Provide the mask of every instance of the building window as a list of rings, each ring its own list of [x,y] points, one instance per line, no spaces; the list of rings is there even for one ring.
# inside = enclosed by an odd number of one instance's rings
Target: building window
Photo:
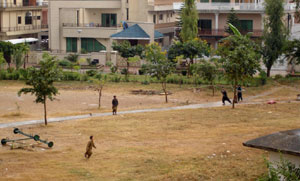
[[[217,2],[218,3],[230,3],[230,0],[212,0],[213,3]]]
[[[66,38],[66,51],[69,52],[77,52],[77,38]]]
[[[240,20],[241,27],[242,31],[246,31],[249,32],[253,31],[253,20]]]
[[[153,23],[156,24],[156,15],[153,15]]]
[[[13,1],[14,5],[16,5],[16,0]]]
[[[199,2],[204,3],[208,3],[210,1],[208,0],[202,0]]]
[[[160,14],[159,16],[159,20],[163,20],[163,14]]]
[[[212,28],[212,20],[203,19],[199,19],[201,20],[198,20],[198,27],[200,28],[200,32],[202,30],[211,30]]]
[[[25,19],[25,25],[29,25],[32,24],[32,13],[30,12],[26,12]]]
[[[116,24],[117,20],[117,14],[102,14],[102,26],[105,27],[114,27],[118,24]]]
[[[18,24],[22,24],[22,17],[20,16],[18,16]]]
[[[37,20],[40,20],[42,18],[39,16],[37,16]]]
[[[96,40],[97,39],[91,38],[82,38],[81,41],[81,48],[82,50],[86,50],[88,52],[98,52],[102,50],[106,50],[106,47]]]
[[[126,8],[126,19],[129,20],[129,8]]]

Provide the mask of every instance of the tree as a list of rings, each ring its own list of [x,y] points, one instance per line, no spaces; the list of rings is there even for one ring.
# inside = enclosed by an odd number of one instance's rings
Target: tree
[[[197,37],[198,33],[198,14],[197,12],[195,0],[185,0],[181,15],[182,24],[182,28],[180,34],[181,37],[184,43],[185,42],[191,40],[192,40]]]
[[[16,44],[15,46],[14,44],[13,53],[13,60],[16,66],[16,69],[19,69],[22,65],[22,63],[25,69],[26,67],[26,62],[25,58],[29,55],[27,55],[29,51],[29,46],[26,44]]]
[[[146,46],[145,55],[146,61],[147,59],[147,65],[146,63],[147,68],[145,69],[152,77],[156,77],[160,82],[165,95],[165,101],[167,104],[168,100],[168,97],[166,80],[168,75],[169,75],[175,71],[175,63],[171,61],[166,58],[166,52],[162,52],[160,47],[157,43],[153,43],[151,44]]]
[[[32,86],[29,88],[22,88],[18,93],[19,97],[23,92],[25,94],[30,93],[35,95],[36,97],[35,102],[38,103],[42,103],[44,106],[44,115],[45,125],[47,125],[47,99],[53,101],[55,96],[59,93],[58,92],[57,88],[54,86],[54,82],[59,80],[61,74],[61,70],[58,67],[57,62],[55,57],[49,55],[49,54],[45,53],[44,55],[43,53],[43,60],[39,62],[40,68],[41,69],[31,68],[30,67],[28,74],[28,78],[26,81],[26,85]]]
[[[230,29],[229,24],[231,24],[237,28],[239,30],[241,30],[241,26],[240,21],[237,16],[233,8],[232,8],[229,15],[228,15],[226,24],[225,28],[225,32],[230,33],[228,34],[233,34],[232,30]]]
[[[102,91],[107,81],[107,75],[97,74],[95,79],[93,79],[93,82],[97,85],[96,90],[98,93],[98,109],[102,108],[101,107],[101,101],[102,95]]]
[[[202,58],[205,56],[209,56],[210,48],[206,41],[202,41],[201,39],[196,38],[194,39],[189,41],[183,42],[176,41],[170,48],[168,54],[168,58],[171,60],[175,60],[176,58],[177,57],[182,55],[184,59],[188,60],[187,61],[187,65],[188,73],[189,76],[191,74],[190,69],[190,65],[194,63],[197,58]]]
[[[293,74],[295,70],[295,66],[299,64],[300,64],[300,40],[296,39],[292,41],[288,41],[285,48],[284,49],[285,54],[285,58],[287,58],[288,63],[292,66],[291,71],[292,75]]]
[[[217,63],[213,58],[210,62],[205,60],[201,61],[201,63],[194,64],[192,69],[194,74],[198,75],[207,82],[209,83],[212,89],[212,94],[214,97],[215,89],[215,81],[217,78],[219,74],[219,69]]]
[[[122,42],[118,44],[119,43],[113,42],[112,48],[120,53],[120,55],[126,62],[127,67],[126,68],[125,76],[128,77],[130,64],[131,63],[139,61],[139,58],[142,57],[143,52],[144,50],[143,46],[139,45],[133,46],[132,47],[129,41],[122,41]]]
[[[4,59],[3,52],[0,52],[0,71],[2,69],[2,65],[7,61]]]
[[[283,4],[283,0],[266,0],[265,3],[266,18],[265,19],[265,25],[263,33],[263,38],[262,49],[263,61],[267,69],[267,75],[269,78],[271,70],[271,69],[273,65],[283,53],[283,49],[287,36],[287,32],[283,22],[284,10]]]
[[[8,65],[8,67],[10,67],[11,61],[11,56],[13,52],[14,46],[12,43],[8,42],[1,41],[0,44],[0,52],[3,52],[3,55]]]
[[[257,44],[250,39],[251,34],[249,32],[247,35],[243,36],[233,25],[229,24],[229,25],[234,33],[235,34],[221,40],[221,45],[217,48],[217,53],[220,57],[219,62],[225,73],[226,78],[232,83],[234,90],[234,99],[232,108],[234,108],[236,99],[237,98],[236,93],[237,85],[247,79],[253,77],[260,68],[260,62],[259,64],[260,57],[259,48]]]

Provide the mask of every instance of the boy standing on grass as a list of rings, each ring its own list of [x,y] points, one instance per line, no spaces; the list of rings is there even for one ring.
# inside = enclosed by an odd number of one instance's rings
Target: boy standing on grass
[[[89,159],[91,157],[92,153],[92,148],[94,147],[96,150],[96,146],[94,145],[93,136],[90,136],[90,140],[87,145],[86,149],[85,158]]]
[[[231,104],[232,104],[229,98],[228,98],[226,90],[225,90],[223,86],[221,92],[223,94],[222,101],[223,105],[225,105],[225,101],[227,101]]]
[[[113,95],[112,105],[113,115],[116,115],[117,114],[118,100],[115,95],[114,97]]]

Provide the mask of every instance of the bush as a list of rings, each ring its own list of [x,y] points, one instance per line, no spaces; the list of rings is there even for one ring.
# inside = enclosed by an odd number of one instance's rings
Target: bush
[[[276,74],[274,78],[276,80],[282,79],[284,77],[282,75],[278,74]]]
[[[267,82],[267,77],[268,79],[267,74],[265,71],[261,71],[259,74],[260,82],[261,80],[261,85],[265,85]]]
[[[94,77],[97,73],[97,71],[95,70],[90,70],[86,71],[86,74],[91,77]]]
[[[113,75],[111,78],[111,82],[114,82],[119,83],[121,81],[121,77],[117,75]]]
[[[128,70],[125,68],[121,70],[121,74],[126,75],[128,74]]]
[[[144,85],[149,85],[151,83],[147,80],[145,80],[140,83]]]
[[[7,72],[8,71],[2,70],[0,72],[0,80],[6,80],[6,76]]]
[[[65,67],[69,67],[73,65],[72,64],[70,61],[66,60],[61,60],[58,62],[59,66]]]
[[[28,77],[28,69],[19,69],[19,73],[21,81],[22,80],[26,80]]]
[[[89,80],[89,76],[86,74],[81,74],[80,79],[80,81],[88,81]]]
[[[63,72],[63,75],[62,80],[69,81],[79,81],[81,76],[81,74],[77,72],[70,72],[67,71]]]

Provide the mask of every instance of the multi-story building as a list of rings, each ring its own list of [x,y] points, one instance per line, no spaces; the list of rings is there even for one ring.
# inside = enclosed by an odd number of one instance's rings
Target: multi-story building
[[[197,5],[197,10],[199,14],[198,26],[199,28],[199,37],[206,40],[210,44],[214,47],[218,47],[217,46],[218,41],[228,35],[225,31],[226,28],[227,18],[231,10],[233,9],[240,21],[242,33],[252,32],[252,38],[257,38],[261,36],[264,28],[264,19],[265,15],[264,0],[198,0]],[[294,20],[295,4],[289,2],[289,0],[285,0],[285,4],[284,7],[285,11],[285,15],[284,20],[288,28],[291,29],[294,24]],[[183,3],[174,3],[173,5],[176,12],[180,11]]]
[[[173,8],[173,3],[177,0],[87,0],[83,1],[79,0],[51,0],[49,3],[49,25],[50,47],[51,51],[66,52],[82,52],[82,50],[90,52],[98,52],[102,50],[111,51],[111,45],[113,40],[128,40],[133,44],[145,44],[150,42],[157,41],[164,45],[170,44],[170,39],[172,39],[174,35],[175,25],[176,20]],[[130,27],[124,30],[123,25],[127,25]],[[126,24],[123,23],[125,20]]]
[[[0,40],[4,40],[22,38],[30,37],[33,38],[38,38],[43,35],[43,33],[48,31],[47,14],[47,9],[48,3],[43,1],[31,0],[0,0]],[[46,32],[44,35],[47,36]]]

